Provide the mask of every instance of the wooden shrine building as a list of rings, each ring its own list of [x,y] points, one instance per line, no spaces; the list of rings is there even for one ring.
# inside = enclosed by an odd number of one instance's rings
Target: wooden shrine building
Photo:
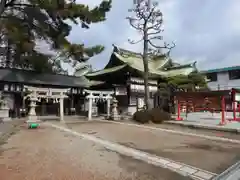
[[[225,117],[225,112],[233,112],[233,117],[227,120],[240,121],[240,90],[232,88],[233,89],[228,90],[208,91],[197,91],[193,92],[179,91],[174,93],[175,97],[175,104],[177,105],[178,111],[178,115],[177,120],[181,120],[180,113],[181,112],[189,113],[194,112],[205,112],[207,111],[212,113],[212,114],[216,113],[221,112],[222,116],[222,120],[221,121],[224,125]],[[239,116],[238,118],[237,114],[238,112]]]
[[[109,61],[104,69],[98,71],[92,72],[87,73],[86,76],[88,79],[96,81],[102,81],[103,83],[91,87],[92,89],[99,90],[105,90],[114,91],[117,99],[120,113],[125,113],[132,114],[139,109],[143,108],[144,104],[144,87],[143,74],[144,70],[142,58],[141,54],[122,49],[114,45],[113,51]],[[196,70],[196,62],[188,64],[181,65],[176,63],[167,55],[161,56],[152,56],[149,60],[149,89],[151,96],[151,101],[153,106],[153,97],[154,93],[158,90],[158,85],[164,78],[179,75],[188,75]]]
[[[0,80],[1,102],[1,107],[4,100],[4,107],[8,109],[9,115],[11,117],[18,117],[22,116],[28,112],[30,107],[29,106],[31,102],[31,98],[38,98],[34,100],[36,108],[35,108],[37,116],[44,115],[59,115],[59,103],[62,97],[63,99],[63,113],[65,114],[80,113],[82,105],[84,101],[83,89],[88,88],[93,85],[96,85],[97,82],[90,81],[82,74],[79,76],[72,76],[57,74],[49,74],[37,73],[33,71],[14,68],[6,68],[0,67]]]

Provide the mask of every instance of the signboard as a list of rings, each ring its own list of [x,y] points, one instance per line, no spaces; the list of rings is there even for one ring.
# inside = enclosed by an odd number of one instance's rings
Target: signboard
[[[145,88],[144,89],[144,85],[132,84],[130,86],[131,91],[134,92],[144,92]],[[149,92],[156,92],[158,90],[157,86],[149,86]]]
[[[145,103],[144,102],[144,98],[138,98],[137,101],[137,108],[140,109],[144,108]]]
[[[115,91],[116,89],[116,95],[127,95],[127,88],[125,87],[116,87]]]
[[[236,93],[235,96],[235,101],[236,101],[240,102],[240,93]]]
[[[144,84],[144,80],[140,78],[137,78],[131,77],[130,80],[132,83],[143,84]],[[148,84],[155,85],[157,85],[158,84],[156,80],[148,80]]]

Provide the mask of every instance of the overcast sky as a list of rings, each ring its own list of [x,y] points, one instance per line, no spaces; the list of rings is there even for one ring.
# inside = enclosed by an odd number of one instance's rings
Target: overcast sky
[[[226,66],[240,65],[240,0],[158,0],[160,9],[163,13],[164,17],[164,40],[169,41],[174,41],[176,45],[171,55],[174,61],[182,63],[197,61],[198,68],[203,69],[218,68]],[[112,44],[116,44],[120,47],[139,52],[142,52],[142,44],[135,45],[131,45],[128,43],[128,39],[138,39],[138,33],[130,27],[125,17],[129,15],[128,10],[132,5],[133,1],[131,0],[113,0],[112,10],[107,15],[107,20],[101,23],[91,25],[90,29],[87,30],[83,29],[79,26],[74,26],[69,37],[70,40],[75,43],[84,43],[88,46],[99,44],[104,45],[107,49],[102,53],[92,58],[89,62],[93,65],[94,69],[100,69],[104,67],[109,60],[112,50]],[[98,4],[102,0],[76,0],[80,3],[88,4],[91,7]]]

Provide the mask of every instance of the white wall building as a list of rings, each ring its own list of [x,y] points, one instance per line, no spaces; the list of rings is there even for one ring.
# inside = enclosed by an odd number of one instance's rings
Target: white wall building
[[[234,88],[240,89],[240,66],[236,66],[232,67],[228,67],[216,69],[211,69],[203,72],[206,76],[208,83],[209,88],[212,90],[225,90],[229,89]]]

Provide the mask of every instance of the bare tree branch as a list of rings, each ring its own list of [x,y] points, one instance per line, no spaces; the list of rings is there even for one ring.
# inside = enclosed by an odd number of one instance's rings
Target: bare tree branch
[[[151,9],[149,14],[147,18],[146,17],[145,21],[148,21],[152,16],[155,10],[156,7],[158,7],[154,5]]]
[[[152,37],[148,37],[149,42],[150,41],[153,40],[163,40],[163,36],[154,36]]]
[[[130,17],[125,18],[128,19],[131,26],[136,29],[139,30],[143,31],[143,24],[139,23],[140,20],[139,19],[135,19]],[[135,24],[134,23],[134,22],[139,22]]]
[[[7,4],[7,0],[0,0],[0,18],[5,9],[5,5]]]
[[[162,26],[162,22],[164,22],[162,20],[158,20],[159,22],[152,23],[152,25],[147,27],[147,30],[152,30],[159,31]]]
[[[136,44],[144,40],[143,39],[142,37],[141,39],[136,41],[129,39],[128,38],[128,42],[132,44]]]
[[[172,49],[176,46],[174,42],[172,42],[172,45],[171,45],[167,43],[165,41],[163,46],[161,46],[155,45],[152,41],[148,40],[148,43],[153,47],[157,49],[167,49],[171,50]]]
[[[163,29],[159,29],[159,30],[154,32],[148,33],[148,36],[155,35],[160,33],[164,31]]]

